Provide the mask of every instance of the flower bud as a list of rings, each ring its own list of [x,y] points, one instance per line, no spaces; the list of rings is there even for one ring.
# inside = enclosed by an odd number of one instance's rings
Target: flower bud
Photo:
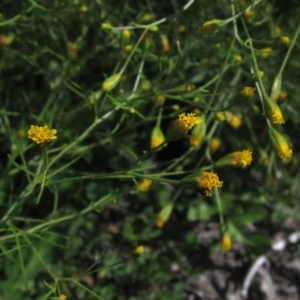
[[[206,133],[206,123],[205,118],[203,118],[201,123],[198,124],[194,126],[191,133],[190,142],[190,147],[193,148],[198,146],[202,143]]]
[[[246,86],[242,89],[241,94],[244,98],[245,98],[249,99],[253,97],[256,90],[256,88],[254,87]]]
[[[277,75],[272,85],[270,97],[273,101],[276,101],[278,98],[280,94],[281,90],[281,84],[282,80],[281,79],[281,73]]]
[[[271,123],[278,124],[283,124],[284,122],[283,116],[281,111],[279,107],[276,103],[276,102],[271,99],[272,98],[266,97],[268,98],[264,98],[264,106],[266,114],[269,120],[273,122]]]
[[[245,11],[243,15],[245,20],[249,22],[253,22],[252,21],[254,17],[254,13],[253,11],[249,9],[250,10]]]
[[[157,104],[162,105],[165,101],[165,96],[163,95],[158,95],[156,98],[156,100]]]
[[[209,21],[208,21],[203,24],[199,29],[199,32],[204,35],[210,35],[216,33],[225,23],[224,21],[216,19],[213,20]]]
[[[189,130],[195,125],[201,123],[203,120],[203,118],[198,116],[199,117],[194,116],[196,115],[192,113],[187,114],[183,113],[179,115],[178,119],[172,121],[167,130],[166,137],[167,142],[171,141],[175,141],[180,139],[184,137]]]
[[[106,32],[112,31],[113,28],[111,24],[107,23],[102,23],[101,25],[101,29],[104,31],[108,31]]]
[[[269,135],[271,139],[272,143],[278,154],[280,158],[290,158],[293,152],[291,148],[289,146],[287,142],[287,141],[283,135],[274,129],[273,128],[269,128]]]
[[[220,149],[221,145],[221,140],[218,138],[212,138],[209,145],[210,151],[212,153],[213,153]]]
[[[149,179],[145,179],[147,178],[143,179],[136,185],[136,190],[140,192],[144,192],[148,191],[152,183],[153,182]]]
[[[271,47],[267,47],[262,49],[261,50],[260,55],[262,58],[266,58],[266,57],[270,56],[271,52],[272,54],[272,49]]]
[[[109,77],[103,82],[102,86],[102,90],[106,92],[108,92],[114,89],[119,82],[121,78],[121,76],[120,72]]]
[[[144,253],[144,246],[141,245],[141,246],[136,247],[135,252],[136,254],[141,255]]]
[[[227,121],[230,126],[236,129],[240,127],[242,123],[242,115],[240,114],[234,114],[230,112],[225,112],[226,121]]]
[[[232,248],[232,243],[231,238],[228,232],[225,232],[222,236],[222,240],[221,245],[222,251],[226,252],[227,251],[231,250]]]
[[[129,40],[130,42],[130,37],[131,35],[129,30],[128,29],[124,29],[122,32],[122,40],[121,44],[123,49],[127,44],[128,46]]]
[[[168,52],[170,49],[169,41],[167,36],[163,34],[160,35],[161,44],[161,48],[163,52]]]
[[[10,45],[13,41],[14,39],[14,35],[12,34],[7,35],[1,34],[0,37],[0,46],[6,46]]]
[[[150,145],[151,149],[155,149],[156,148],[160,145],[165,141],[165,137],[159,126],[155,126],[152,131],[151,136],[151,140]],[[158,151],[162,149],[162,147],[161,147],[157,149]]]
[[[73,43],[69,43],[68,46],[68,54],[71,59],[76,59],[78,54],[77,51],[77,45]]]
[[[216,112],[215,115],[215,120],[220,121],[220,122],[225,121],[226,118],[224,113],[220,111],[221,112]]]
[[[160,211],[156,220],[156,226],[160,228],[162,228],[164,225],[168,220],[170,216],[173,209],[173,203],[166,205],[161,211]]]

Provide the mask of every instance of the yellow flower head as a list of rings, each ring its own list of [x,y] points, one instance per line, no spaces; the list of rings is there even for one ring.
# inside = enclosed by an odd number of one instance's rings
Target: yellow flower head
[[[219,181],[218,175],[212,172],[207,172],[205,171],[197,177],[197,182],[199,187],[204,189],[204,191],[206,196],[211,196],[212,194],[212,189],[222,187],[223,182],[221,181]]]
[[[242,96],[246,97],[244,98],[249,98],[253,97],[254,94],[256,89],[255,87],[245,86],[242,90],[241,92]]]
[[[249,150],[242,150],[244,151],[239,151],[231,153],[222,158],[215,163],[216,167],[230,166],[241,167],[246,167],[246,166],[251,164],[252,160],[252,152]]]
[[[242,123],[242,115],[240,114],[234,114],[230,112],[226,112],[225,115],[226,116],[226,120],[230,126],[236,129],[240,127]]]
[[[213,20],[209,21],[208,21],[203,24],[199,29],[199,32],[204,35],[210,35],[218,31],[225,23],[224,21],[216,19]]]
[[[221,140],[218,138],[212,138],[209,146],[210,147],[210,151],[213,153],[217,151],[221,146]]]
[[[215,113],[215,118],[216,120],[222,122],[223,120],[224,122],[226,118],[224,113],[220,111]]]
[[[156,220],[156,225],[158,228],[162,228],[166,222],[167,222],[170,217],[171,213],[172,213],[173,205],[171,202],[170,204],[169,204],[162,208],[158,215],[157,219]]]
[[[180,114],[177,120],[177,123],[180,128],[186,132],[190,130],[194,125],[201,123],[202,119],[201,117],[196,117],[194,113],[189,113],[187,114],[183,113],[181,114]]]
[[[249,149],[246,150],[235,152],[232,154],[232,162],[235,166],[239,166],[244,167],[251,164],[252,160],[252,153]]]
[[[162,228],[164,226],[165,222],[161,217],[158,217],[156,220],[156,225],[158,228]]]
[[[254,12],[252,10],[248,10],[244,12],[244,17],[247,21],[251,22],[252,21],[254,16]]]
[[[265,101],[264,100],[266,114],[271,121],[275,124],[281,124],[285,123],[281,110],[274,100],[272,100],[272,99],[268,97],[264,99]]]
[[[31,127],[28,131],[28,138],[35,142],[36,144],[41,145],[41,146],[46,144],[57,138],[55,135],[56,135],[57,131],[56,129],[49,129],[48,126],[37,126],[31,125]]]
[[[242,60],[242,56],[238,54],[234,54],[236,55],[233,55],[233,59],[237,62],[241,62]]]
[[[136,247],[135,252],[136,254],[141,255],[143,254],[145,249],[144,250],[144,246],[141,245],[141,246]]]
[[[261,53],[260,54],[262,58],[265,58],[269,56],[272,52],[272,48],[271,47],[268,47],[261,49]]]
[[[166,139],[169,141],[174,141],[179,139],[185,136],[185,135],[193,126],[202,122],[203,118],[199,116],[197,116],[193,113],[183,113],[179,115],[178,119],[177,119],[170,124],[166,134]]]
[[[143,179],[138,185],[137,183],[136,190],[140,192],[144,192],[148,191],[152,183],[153,182],[149,179]]]
[[[292,155],[293,151],[289,146],[287,141],[283,135],[274,129],[272,128],[270,128],[269,132],[272,143],[277,152],[279,157],[282,158],[290,158]]]
[[[78,54],[77,49],[77,45],[73,43],[69,43],[68,46],[68,54],[71,59],[76,59]]]
[[[228,251],[232,249],[232,243],[230,235],[226,232],[223,236],[222,238],[221,247],[224,252]]]
[[[156,98],[156,100],[157,104],[162,105],[165,101],[165,96],[163,95],[158,95]]]
[[[66,300],[67,299],[66,295],[62,294],[61,294],[59,298],[59,300]]]
[[[282,44],[288,44],[290,40],[291,39],[287,36],[281,36],[281,40]]]
[[[283,91],[281,91],[277,100],[277,102],[282,102],[286,101],[287,97],[287,92]]]

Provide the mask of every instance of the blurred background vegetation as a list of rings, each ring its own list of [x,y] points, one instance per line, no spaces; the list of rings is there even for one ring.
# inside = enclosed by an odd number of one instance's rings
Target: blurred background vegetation
[[[299,225],[299,161],[300,60],[299,21],[300,7],[297,1],[254,0],[242,1],[172,0],[166,1],[98,0],[24,1],[2,0],[0,4],[0,157],[0,299],[65,299],[87,299],[119,300],[158,299],[162,300],[199,299],[231,299],[228,295],[238,295],[251,264],[259,255],[270,253],[273,241],[296,231]],[[194,113],[203,119],[198,142],[191,147],[192,130],[176,141],[171,141],[161,149],[149,149],[156,138],[162,142],[169,126],[182,113]],[[198,188],[186,188],[181,181],[183,177],[201,170],[215,171],[223,183],[209,198]],[[57,140],[41,147],[28,139],[27,133],[31,125],[44,126],[57,130]],[[228,154],[246,149],[252,152],[252,164],[246,167],[226,166],[217,170],[215,163]],[[278,147],[269,134],[270,126],[279,132],[293,151],[293,156],[281,159],[278,155]],[[282,113],[285,124],[273,124],[267,113],[264,90]],[[248,299],[269,299],[258,289],[252,288]],[[274,99],[271,88],[280,76],[280,87]],[[250,87],[255,95],[245,95],[245,87]],[[142,253],[136,253],[137,246],[144,246]],[[293,277],[288,284],[293,285],[298,277]]]

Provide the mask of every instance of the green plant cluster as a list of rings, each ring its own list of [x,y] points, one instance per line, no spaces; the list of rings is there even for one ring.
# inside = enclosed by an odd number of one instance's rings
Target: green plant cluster
[[[295,0],[287,7],[285,1],[249,0],[245,1],[225,0],[215,1],[202,0],[142,1],[122,0],[32,0],[24,1],[2,0],[0,4],[0,226],[0,299],[72,299],[135,300],[142,299],[179,300],[187,298],[186,279],[196,277],[206,266],[195,262],[200,253],[230,251],[241,244],[253,258],[269,250],[274,233],[291,230],[286,221],[299,222],[299,119],[300,101],[299,71],[300,31],[299,20],[300,8]],[[198,224],[218,223],[217,236],[204,246],[196,230]]]

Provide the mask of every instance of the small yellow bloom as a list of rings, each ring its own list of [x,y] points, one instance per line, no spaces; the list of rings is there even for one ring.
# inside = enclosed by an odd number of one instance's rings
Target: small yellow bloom
[[[155,149],[156,148],[160,145],[165,141],[165,137],[163,133],[160,128],[161,127],[155,126],[151,133],[151,138],[150,145],[151,149]],[[161,147],[160,147],[156,150],[160,150],[163,148]]]
[[[73,43],[69,43],[68,46],[68,54],[71,59],[76,59],[77,57],[77,45]]]
[[[233,57],[233,59],[237,62],[241,62],[242,60],[242,56],[238,54],[235,54]]]
[[[213,153],[217,151],[221,146],[221,140],[218,138],[212,138],[210,142],[210,145],[209,145],[211,153]]]
[[[254,16],[254,12],[252,10],[248,10],[244,12],[244,17],[247,21],[251,22],[252,21]]]
[[[255,87],[245,86],[242,90],[241,92],[242,96],[246,97],[244,98],[249,98],[253,97],[254,93],[255,93],[256,89]]]
[[[141,246],[136,247],[135,252],[136,254],[141,255],[143,254],[145,250],[144,248],[145,247],[141,245]]]
[[[289,43],[290,39],[288,36],[281,36],[281,40],[282,44],[288,45],[287,44]]]
[[[269,134],[274,147],[276,150],[280,158],[290,158],[292,155],[293,151],[289,146],[287,141],[283,135],[274,129],[272,128],[269,129]]]
[[[63,294],[61,294],[59,298],[59,300],[66,300],[67,298],[67,296]]]
[[[270,160],[266,152],[262,151],[260,159],[260,163],[264,166],[267,167],[269,165],[270,161]]]
[[[23,138],[25,135],[25,133],[24,129],[19,129],[19,131],[18,129],[16,133],[18,138]]]
[[[121,78],[122,74],[118,73],[109,77],[103,82],[102,86],[102,90],[106,92],[108,92],[115,88],[119,82]]]
[[[216,165],[216,167],[230,166],[241,167],[246,167],[246,166],[251,164],[252,160],[252,151],[251,151],[247,149],[247,150],[233,152],[218,160],[215,165]]]
[[[181,113],[178,118],[169,125],[166,135],[166,139],[169,141],[174,141],[179,139],[185,136],[185,135],[193,126],[202,122],[203,118],[199,116],[197,116],[193,113]]]
[[[252,160],[252,151],[251,151],[247,149],[242,151],[234,152],[232,156],[232,162],[235,166],[239,166],[244,167],[251,164]]]
[[[240,114],[234,114],[230,112],[226,112],[225,115],[226,116],[226,120],[230,126],[236,129],[240,127],[242,123],[242,115]]]
[[[80,11],[84,13],[88,12],[89,8],[88,10],[88,6],[84,5],[82,5],[80,9]]]
[[[274,100],[268,97],[264,99],[265,109],[267,117],[275,124],[281,124],[285,123],[281,110]]]
[[[5,35],[1,34],[0,37],[0,46],[6,46],[10,45],[13,41],[14,39],[14,35],[10,34],[11,35]]]
[[[140,192],[144,192],[148,191],[152,183],[153,182],[149,179],[143,179],[138,185],[137,183],[136,190]]]
[[[204,172],[199,176],[197,177],[197,181],[200,188],[203,188],[206,196],[211,196],[212,194],[212,189],[222,187],[223,182],[221,181],[219,181],[218,175],[212,172]]]
[[[166,35],[162,34],[160,37],[161,41],[161,48],[163,52],[168,52],[170,50],[170,46],[168,38]]]
[[[206,122],[204,116],[202,122],[194,126],[191,133],[190,142],[190,147],[193,148],[198,146],[203,142],[206,132]]]
[[[223,112],[216,112],[215,114],[215,118],[216,120],[222,122],[220,121],[225,121],[226,118]]]
[[[224,252],[228,251],[232,249],[232,243],[230,235],[227,232],[223,235],[222,240],[221,247]]]
[[[36,144],[41,145],[41,146],[46,144],[57,138],[55,135],[56,135],[57,131],[56,129],[49,129],[48,126],[37,126],[31,125],[31,127],[28,131],[28,138],[35,142]]]
[[[287,97],[287,92],[283,91],[281,91],[277,100],[278,102],[282,102],[286,101]]]
[[[262,49],[261,50],[260,56],[263,58],[267,58],[266,57],[270,56],[270,55],[272,52],[273,51],[271,47],[267,47]]]
[[[124,51],[130,53],[132,51],[133,47],[133,46],[129,44],[124,47]]]
[[[158,228],[162,228],[168,220],[170,217],[171,213],[173,209],[173,203],[171,203],[162,208],[162,210],[160,211],[156,220],[156,225]]]
[[[165,222],[166,221],[162,220],[159,216],[156,220],[156,225],[158,228],[162,228],[164,226]]]
[[[214,20],[208,21],[203,24],[199,29],[199,32],[204,35],[210,35],[218,31],[225,23],[224,21],[215,19]]]
[[[162,105],[163,104],[165,100],[165,96],[163,95],[158,95],[156,98],[156,100],[157,104]]]

